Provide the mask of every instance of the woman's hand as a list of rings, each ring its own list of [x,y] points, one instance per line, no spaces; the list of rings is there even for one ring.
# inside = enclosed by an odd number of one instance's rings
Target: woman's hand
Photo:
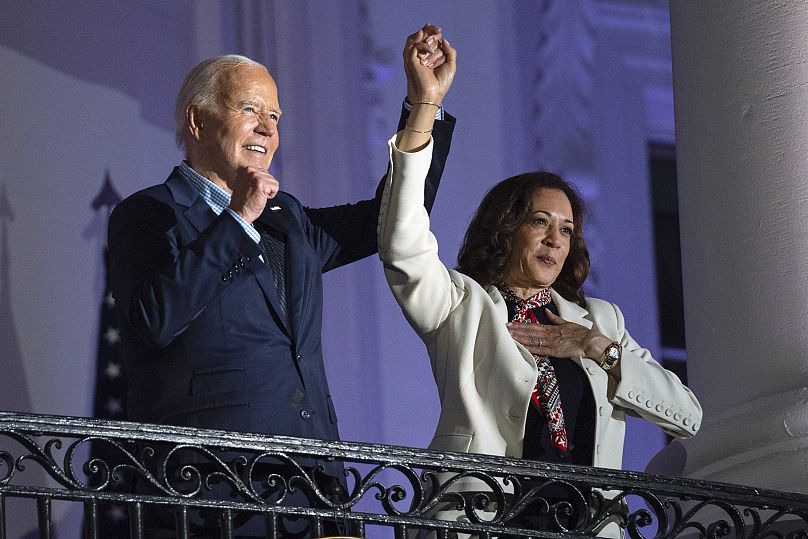
[[[404,59],[404,69],[407,77],[408,91],[407,99],[412,107],[405,128],[397,134],[395,145],[401,152],[416,152],[427,146],[430,140],[437,110],[452,83],[456,66],[456,52],[442,36],[440,28],[427,23],[422,29],[407,38],[403,53]]]
[[[563,358],[578,356],[588,357],[600,363],[604,360],[603,351],[613,341],[599,332],[565,320],[546,309],[544,309],[550,323],[546,325],[531,323],[508,323],[507,327],[513,338],[527,348],[532,354]]]
[[[456,51],[442,35],[440,28],[431,24],[427,24],[422,28],[407,38],[403,52],[405,73],[407,77],[407,98],[411,105],[419,101],[426,101],[441,104],[452,83],[456,69]]]

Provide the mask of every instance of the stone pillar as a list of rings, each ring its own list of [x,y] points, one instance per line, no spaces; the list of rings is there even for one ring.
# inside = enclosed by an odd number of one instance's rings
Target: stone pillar
[[[704,421],[697,437],[668,449],[655,460],[686,454],[682,472],[686,476],[808,494],[808,298],[808,2],[740,0],[729,2],[672,1],[670,6],[676,131],[689,384],[704,405]]]

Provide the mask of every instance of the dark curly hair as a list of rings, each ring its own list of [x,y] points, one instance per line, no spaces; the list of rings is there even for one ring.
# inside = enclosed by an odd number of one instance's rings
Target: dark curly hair
[[[558,189],[565,193],[572,207],[574,225],[569,254],[553,287],[561,296],[582,306],[585,302],[582,288],[589,271],[590,259],[583,235],[584,202],[577,189],[555,174],[544,172],[529,172],[506,179],[496,185],[484,196],[469,225],[458,255],[457,270],[471,277],[483,286],[495,285],[502,281],[506,262],[511,252],[514,234],[527,219],[531,211],[530,204],[536,190],[541,188]]]

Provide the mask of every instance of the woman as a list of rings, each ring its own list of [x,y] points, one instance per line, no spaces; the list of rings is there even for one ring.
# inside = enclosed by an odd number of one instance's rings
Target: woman
[[[484,198],[470,224],[459,257],[457,270],[449,270],[439,261],[435,237],[430,233],[428,216],[423,207],[423,181],[432,155],[429,133],[433,119],[427,114],[411,115],[409,125],[389,142],[391,167],[383,198],[378,231],[379,251],[389,285],[412,327],[426,344],[442,405],[440,417],[430,449],[476,453],[614,468],[621,468],[626,414],[645,417],[675,437],[692,437],[700,426],[702,410],[695,396],[674,374],[661,367],[626,331],[622,314],[615,304],[583,296],[582,288],[590,265],[583,234],[583,203],[576,191],[558,176],[542,172],[523,174],[498,183]]]

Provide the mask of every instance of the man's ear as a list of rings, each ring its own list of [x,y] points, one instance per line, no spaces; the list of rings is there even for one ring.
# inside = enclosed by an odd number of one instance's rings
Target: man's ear
[[[186,109],[186,127],[189,133],[197,142],[200,141],[204,127],[204,113],[196,104],[190,104]]]

